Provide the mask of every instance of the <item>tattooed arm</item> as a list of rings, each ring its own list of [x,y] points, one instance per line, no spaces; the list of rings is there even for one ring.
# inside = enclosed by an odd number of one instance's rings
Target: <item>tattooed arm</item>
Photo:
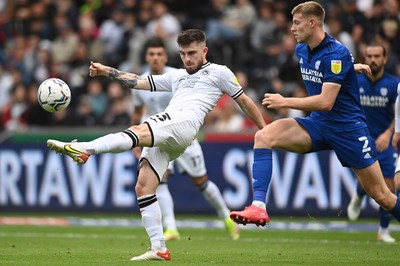
[[[142,77],[137,75],[133,73],[129,73],[121,71],[111,67],[105,66],[99,63],[91,62],[89,69],[89,73],[91,77],[100,76],[106,76],[109,78],[118,82],[125,88],[131,89],[135,89],[150,90],[150,85],[147,77]]]

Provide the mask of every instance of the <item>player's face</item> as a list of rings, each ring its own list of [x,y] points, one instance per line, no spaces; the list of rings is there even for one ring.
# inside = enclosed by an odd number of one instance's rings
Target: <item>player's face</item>
[[[367,46],[366,51],[365,58],[366,56],[366,61],[365,63],[370,66],[373,75],[375,75],[381,71],[383,69],[386,62],[386,57],[384,56],[384,52],[382,47],[378,46]]]
[[[309,19],[304,18],[302,14],[300,13],[295,13],[293,16],[291,30],[294,35],[295,38],[298,43],[307,43],[308,40],[311,34],[311,30],[310,23]]]
[[[167,54],[164,48],[162,47],[150,47],[147,49],[146,56],[146,62],[150,68],[151,74],[162,74],[165,66],[168,59]]]
[[[208,49],[205,45],[204,43],[199,43],[193,42],[189,45],[180,47],[180,57],[184,65],[184,67],[189,74],[192,74],[198,71],[206,61],[205,57],[207,53]]]

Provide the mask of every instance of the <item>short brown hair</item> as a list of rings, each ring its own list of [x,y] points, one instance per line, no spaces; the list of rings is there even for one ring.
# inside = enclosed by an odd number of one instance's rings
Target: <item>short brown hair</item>
[[[311,17],[316,17],[320,26],[322,26],[325,18],[325,11],[323,7],[317,2],[313,1],[309,1],[300,4],[294,7],[291,12],[292,15],[299,13],[308,18]]]
[[[179,46],[185,46],[189,45],[193,42],[199,43],[206,42],[206,36],[204,32],[204,31],[196,29],[188,29],[182,32],[181,32],[177,38],[177,42]]]
[[[365,48],[372,47],[381,47],[382,49],[383,55],[382,53],[383,57],[386,57],[386,50],[385,46],[381,43],[376,42],[372,42],[372,43],[367,44]]]

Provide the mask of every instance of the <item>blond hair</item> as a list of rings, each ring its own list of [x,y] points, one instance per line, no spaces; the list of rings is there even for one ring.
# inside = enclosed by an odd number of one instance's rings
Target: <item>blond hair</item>
[[[307,18],[314,17],[315,17],[319,25],[319,26],[323,26],[324,21],[325,17],[325,11],[323,7],[317,2],[313,1],[309,1],[300,4],[294,7],[291,12],[292,15],[300,13],[303,16]]]

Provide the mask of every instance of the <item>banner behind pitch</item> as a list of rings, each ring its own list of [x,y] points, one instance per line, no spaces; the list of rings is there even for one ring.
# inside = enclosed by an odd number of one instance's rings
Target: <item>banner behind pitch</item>
[[[13,137],[0,144],[0,210],[4,211],[95,212],[117,212],[121,213],[134,212],[138,210],[134,188],[136,181],[137,161],[131,152],[116,154],[107,154],[92,156],[84,166],[78,166],[68,157],[58,155],[47,148],[43,139],[26,135],[23,139]],[[348,202],[355,187],[355,178],[350,169],[342,167],[332,151],[302,155],[284,152],[273,152],[274,164],[273,177],[267,199],[268,209],[271,215],[298,216],[345,216]],[[228,136],[210,137],[206,135],[202,144],[209,176],[220,188],[224,198],[232,210],[240,209],[251,203],[251,169],[253,157],[252,146],[252,138],[241,136]],[[188,177],[177,172],[170,178],[169,185],[174,200],[176,213],[214,213],[213,209],[196,189]],[[369,199],[362,213],[363,216],[376,216],[377,204]]]

